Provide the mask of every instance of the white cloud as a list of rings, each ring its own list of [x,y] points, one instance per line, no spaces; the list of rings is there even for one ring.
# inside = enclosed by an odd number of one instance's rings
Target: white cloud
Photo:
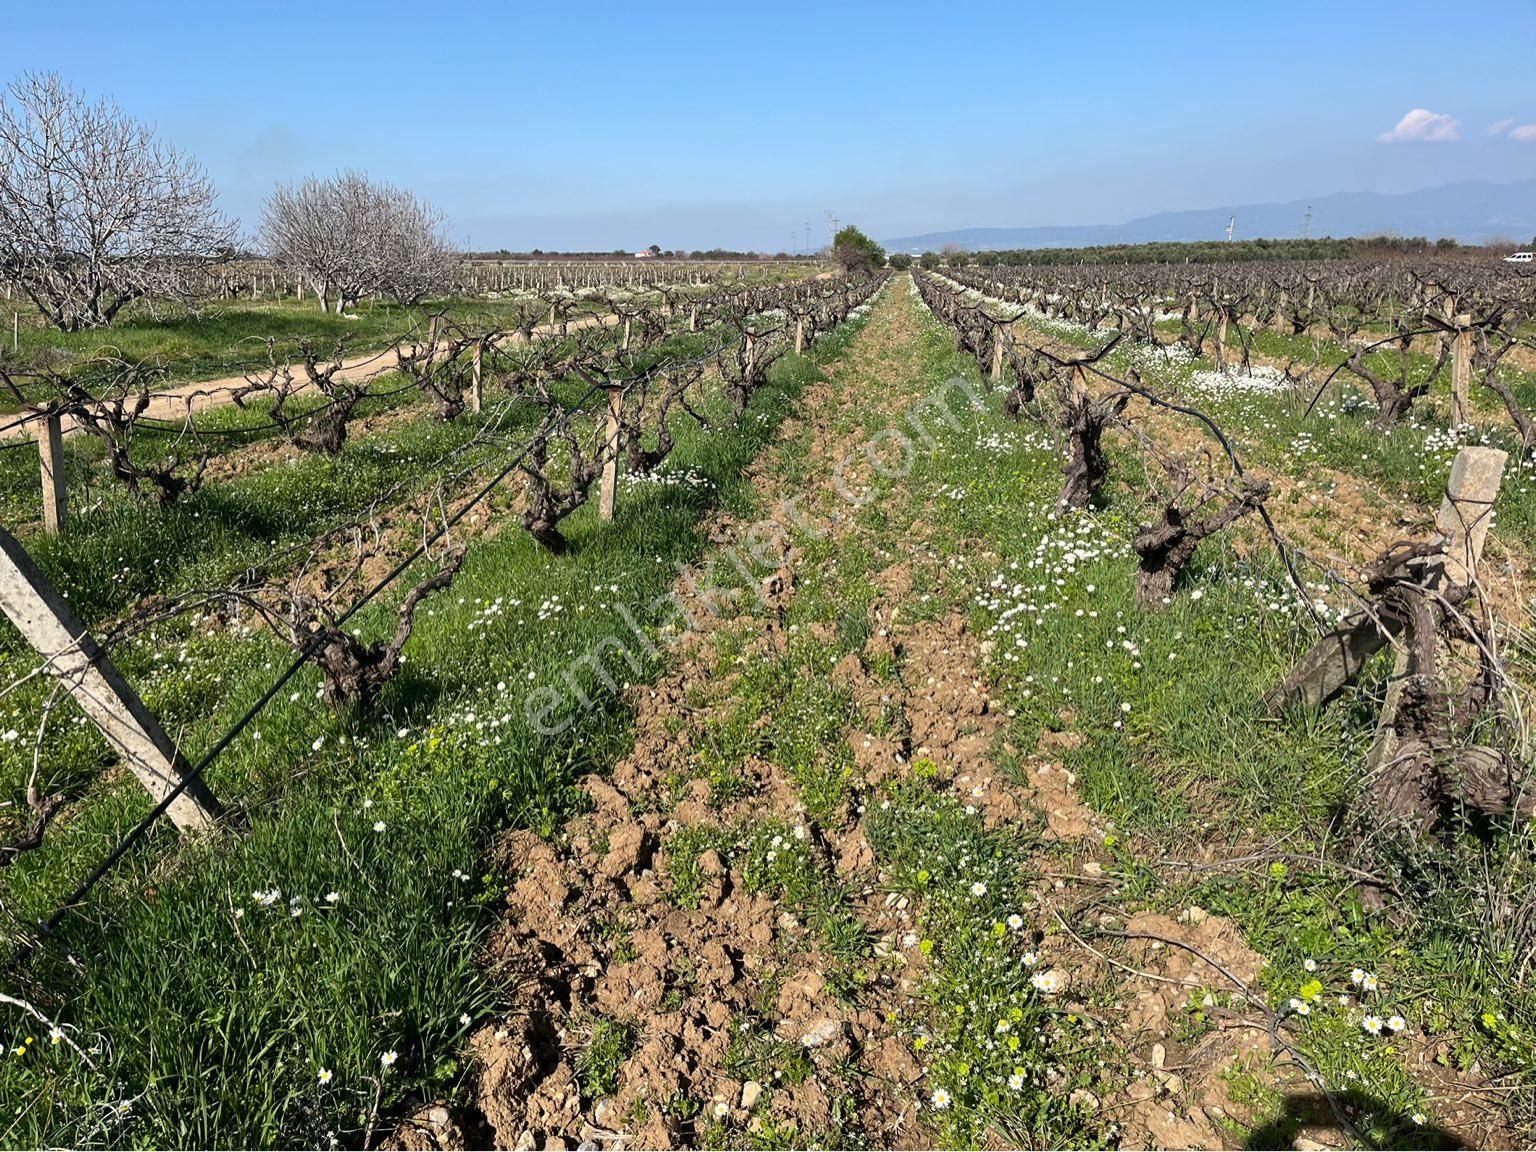
[[[1515,118],[1503,118],[1488,126],[1487,131],[1488,134],[1498,136],[1506,134],[1509,130],[1515,126],[1516,122]]]
[[[1527,124],[1514,127],[1509,133],[1509,139],[1525,142],[1536,142],[1536,124]]]
[[[1392,131],[1380,135],[1378,139],[1384,142],[1453,142],[1460,140],[1460,122],[1450,115],[1437,113],[1417,107],[1405,114]]]

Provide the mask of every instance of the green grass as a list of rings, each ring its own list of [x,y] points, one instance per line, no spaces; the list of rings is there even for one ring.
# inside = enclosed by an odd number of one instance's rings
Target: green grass
[[[1145,373],[1147,382],[1167,396],[1196,405],[1222,425],[1246,460],[1315,484],[1323,478],[1322,469],[1332,469],[1365,479],[1388,495],[1431,511],[1439,504],[1448,467],[1461,443],[1487,444],[1510,451],[1510,464],[1495,508],[1501,536],[1529,548],[1536,547],[1536,487],[1531,482],[1536,463],[1523,459],[1501,403],[1489,390],[1473,387],[1471,395],[1474,428],[1453,436],[1449,431],[1450,369],[1444,369],[1409,418],[1386,430],[1376,425],[1376,407],[1365,382],[1342,370],[1323,391],[1322,380],[1348,356],[1336,343],[1326,340],[1319,343],[1321,369],[1312,383],[1296,391],[1277,394],[1244,390],[1223,394],[1190,387],[1192,376],[1215,367],[1208,358],[1174,364],[1125,346],[1111,353],[1105,370],[1123,372],[1134,364]],[[1260,360],[1313,362],[1313,340],[1262,330],[1252,338]],[[1499,370],[1528,412],[1536,401],[1536,375],[1505,363]],[[1399,367],[1397,351],[1389,346],[1367,355],[1366,365],[1394,379]],[[1053,326],[1052,337],[1084,348],[1102,344],[1108,333],[1087,334]],[[1437,358],[1417,350],[1410,355],[1410,382],[1427,380]],[[1236,372],[1240,349],[1234,335],[1228,355]]]
[[[927,1010],[903,1021],[905,1037],[928,1066],[928,1114],[946,1148],[987,1145],[991,1131],[1018,1147],[1096,1147],[1103,1138],[1092,1115],[1072,1094],[1101,1087],[1097,1061],[1082,1054],[1093,1046],[1080,1017],[1055,1009],[1050,993],[1035,986],[1037,928],[1026,917],[1034,903],[1021,862],[1031,848],[1012,831],[989,833],[954,799],[918,778],[890,788],[868,822],[870,842],[882,867],[892,875],[895,888],[921,903],[919,952],[928,959],[921,994]]]
[[[575,711],[571,730],[556,738],[539,735],[522,706],[529,688],[564,683],[572,655],[621,630],[620,601],[639,617],[704,545],[696,524],[709,507],[738,508],[744,498],[743,466],[761,449],[815,370],[812,360],[788,358],[734,430],[682,428],[668,469],[694,469],[709,486],[642,486],[625,492],[616,524],[601,527],[589,508],[568,521],[573,554],[554,560],[517,529],[475,543],[453,589],[423,606],[404,673],[386,689],[374,720],[338,722],[316,700],[317,675],[307,670],[218,763],[209,778],[240,826],[209,846],[181,845],[163,828],[125,861],[26,972],[25,990],[94,1056],[94,1072],[61,1043],[0,1064],[8,1144],[204,1146],[357,1143],[379,1095],[385,1117],[409,1100],[453,1094],[461,1076],[460,1051],[466,1032],[504,1001],[476,964],[476,944],[494,916],[499,884],[479,863],[497,831],[517,824],[551,832],[577,801],[570,781],[615,759],[627,743],[628,715],[614,706]],[[284,654],[267,634],[191,627],[185,633],[148,637],[124,667],[164,666],[145,691],[188,749],[201,748],[269,684]],[[143,796],[125,780],[100,780],[38,850],[8,869],[6,904],[23,917],[44,911],[146,806]],[[269,491],[256,504],[285,523],[316,514]],[[116,545],[109,533],[81,563],[94,572]],[[123,599],[110,577],[89,598],[103,609]],[[386,604],[358,618],[366,635],[386,627]],[[841,332],[817,347],[818,358],[835,355],[849,337]],[[540,621],[537,605],[557,599],[566,609]],[[591,669],[580,669],[589,696],[603,697]],[[65,952],[94,958],[82,974],[68,963]],[[255,893],[281,892],[266,908]],[[7,1011],[6,1032],[25,1026]]]
[[[226,378],[267,366],[266,341],[275,339],[281,349],[304,336],[325,353],[344,338],[349,356],[377,349],[414,330],[424,333],[429,316],[445,311],[452,320],[489,326],[512,323],[518,308],[516,293],[499,298],[460,298],[429,300],[410,308],[364,300],[346,317],[323,312],[313,300],[210,302],[192,312],[182,308],[160,309],[158,316],[145,306],[136,307],[109,328],[66,333],[45,326],[37,315],[24,316],[16,352],[23,364],[31,357],[45,356],[69,372],[104,358],[163,366],[166,384]],[[603,310],[593,303],[583,303],[571,315],[575,317]],[[0,398],[0,411],[15,411],[14,397]],[[10,339],[5,340],[7,355],[12,352]]]
[[[611,1095],[617,1086],[620,1067],[633,1051],[638,1035],[638,1029],[632,1024],[606,1018],[597,1018],[592,1022],[590,1037],[576,1060],[576,1069],[580,1078],[583,1097],[592,1100]]]
[[[1008,744],[1030,750],[1043,733],[1065,729],[1083,740],[1059,753],[1085,798],[1127,841],[1112,851],[1120,902],[1174,911],[1193,903],[1232,917],[1270,962],[1265,992],[1281,1006],[1305,984],[1304,960],[1317,964],[1330,1004],[1285,1027],[1350,1107],[1362,1141],[1376,1147],[1434,1142],[1432,1103],[1406,1073],[1402,1046],[1362,1031],[1364,1015],[1402,1013],[1413,1036],[1444,1040],[1462,1067],[1475,1061],[1520,1075],[1532,1065],[1536,994],[1517,960],[1529,943],[1517,919],[1499,920],[1498,901],[1518,902],[1536,864],[1536,847],[1528,830],[1457,827],[1440,843],[1412,852],[1384,849],[1371,861],[1395,887],[1385,915],[1366,911],[1357,888],[1329,867],[1232,867],[1207,878],[1170,868],[1167,860],[1244,855],[1274,843],[1299,854],[1346,851],[1380,690],[1380,669],[1319,719],[1272,720],[1261,700],[1309,639],[1309,625],[1273,555],[1241,556],[1220,540],[1203,548],[1171,607],[1151,613],[1135,605],[1128,537],[1140,514],[1141,461],[1116,448],[1106,509],[1076,516],[1055,513],[1059,458],[1048,435],[1002,418],[992,406],[917,462],[912,474],[877,491],[861,554],[903,551],[903,524],[922,514],[928,527],[912,558],[914,591],[970,612],[974,630],[993,644],[989,676],[1006,709]],[[1016,874],[1039,852],[1026,841],[988,843],[978,824],[914,769],[916,780],[890,793],[875,815],[871,841],[901,890],[922,896],[923,934],[934,943],[927,1040],[941,1052],[929,1069],[951,1095],[950,1107],[930,1111],[950,1142],[972,1145],[990,1128],[1012,1143],[1062,1124],[1088,1124],[1072,1141],[1103,1135],[1102,1120],[1035,1112],[1041,1096],[1010,1097],[984,1029],[968,1023],[981,988],[1009,1010],[1031,1011],[1008,930],[990,953],[985,936],[1010,906],[1032,920]],[[956,372],[976,378],[945,333],[931,322],[923,339],[921,393]],[[1246,401],[1225,413],[1259,452],[1292,433],[1262,401]],[[1380,992],[1337,1005],[1355,966],[1378,976]],[[1449,455],[1428,462],[1419,492],[1438,492]],[[1318,438],[1357,427],[1346,414],[1318,427]],[[1346,439],[1332,447],[1342,461],[1354,450]],[[987,888],[981,900],[966,895],[979,879]],[[1064,1060],[1046,1045],[1038,1059]],[[978,539],[997,559],[976,556]]]
[[[923,1116],[948,1145],[1095,1146],[1115,1141],[1114,1117],[1094,1110],[1126,1074],[1125,1059],[1086,1016],[1116,1010],[1103,986],[1052,992],[1033,980],[1058,928],[1035,900],[1043,864],[1060,853],[1029,822],[989,830],[949,784],[955,765],[918,761],[906,779],[867,789],[851,770],[850,733],[899,729],[898,714],[862,715],[831,671],[842,657],[870,647],[877,574],[898,559],[911,567],[903,620],[934,620],[959,610],[990,648],[985,673],[1005,715],[997,762],[1013,768],[1045,732],[1073,731],[1083,742],[1058,750],[1085,800],[1111,825],[1097,911],[1201,907],[1233,919],[1268,961],[1259,985],[1273,1006],[1306,1000],[1280,1027],[1348,1105],[1363,1145],[1420,1145],[1433,1139],[1434,1103],[1410,1076],[1401,1042],[1362,1031],[1365,1012],[1401,1013],[1414,1039],[1445,1046],[1451,1063],[1520,1076],[1535,1063],[1536,999],[1522,969],[1520,925],[1495,914],[1529,888],[1536,856],[1529,830],[1453,828],[1440,844],[1372,859],[1394,889],[1385,915],[1366,908],[1357,886],[1332,865],[1275,860],[1221,866],[1273,845],[1311,860],[1343,858],[1381,682],[1380,670],[1318,720],[1271,720],[1260,701],[1311,635],[1274,558],[1208,543],[1165,611],[1137,607],[1128,537],[1141,512],[1141,460],[1116,448],[1105,509],[1066,516],[1054,512],[1060,458],[1044,430],[1003,419],[996,394],[897,480],[878,480],[848,539],[803,539],[783,651],[746,659],[751,631],[721,629],[709,703],[719,704],[689,760],[719,801],[748,796],[744,765],[756,756],[784,769],[806,814],[801,816],[682,828],[664,838],[670,900],[690,908],[703,896],[702,852],[720,851],[751,893],[769,894],[806,925],[840,995],[855,1001],[897,963],[870,935],[851,888],[813,848],[816,831],[861,823],[892,900],[907,900],[921,957],[917,995],[891,1023],[928,1070]],[[12,1013],[0,1019],[34,1040],[25,1056],[0,1060],[0,1112],[17,1116],[4,1141],[17,1144],[296,1144],[359,1141],[380,1082],[384,1114],[461,1091],[463,1036],[505,1003],[473,956],[501,896],[501,877],[481,862],[497,831],[515,824],[553,833],[578,803],[570,782],[629,750],[628,718],[617,708],[583,710],[561,738],[539,737],[516,706],[527,686],[558,684],[571,659],[617,625],[613,584],[633,610],[671,585],[675,563],[705,556],[697,518],[710,507],[759,512],[739,469],[764,448],[810,366],[791,363],[734,433],[687,434],[669,468],[695,467],[715,488],[638,487],[606,530],[585,510],[572,520],[573,555],[553,562],[515,531],[475,543],[461,580],[424,610],[405,675],[386,691],[378,721],[342,726],[320,708],[311,672],[216,769],[214,785],[247,815],[248,828],[210,848],[179,847],[163,832],[70,922],[63,942],[86,961],[82,975],[51,949],[26,988],[94,1055],[99,1073]],[[162,641],[156,704],[180,719],[188,747],[198,748],[269,681],[270,639],[195,629]],[[102,785],[78,822],[9,870],[7,907],[40,911],[144,804],[121,782]],[[903,381],[866,380],[840,369],[839,388],[931,390],[956,373],[976,378],[937,323],[925,317]],[[1230,1074],[1233,1097],[1252,1111],[1234,1140],[1283,1140],[1293,1117],[1263,1062]],[[744,1017],[732,1026],[732,1074],[799,1073],[804,1054]],[[754,1132],[700,1122],[708,1144],[770,1146],[857,1139],[856,1125],[837,1118],[832,1133],[796,1133],[765,1115]],[[600,1088],[617,1064],[628,1022],[593,1021],[582,1074]],[[800,437],[776,447],[767,468],[788,485],[825,469]],[[874,434],[892,419],[867,402],[828,418],[826,432]],[[894,696],[926,671],[900,652],[866,661]],[[1264,410],[1249,432],[1252,450],[1278,453],[1297,427]],[[1209,1024],[1196,1004],[1175,1026],[1193,1037]],[[1357,966],[1379,980],[1370,994],[1350,981]],[[846,329],[817,348],[823,358],[846,346]],[[1352,413],[1316,428],[1351,435]],[[539,621],[534,606],[554,599],[565,609]],[[269,908],[252,897],[279,887]]]

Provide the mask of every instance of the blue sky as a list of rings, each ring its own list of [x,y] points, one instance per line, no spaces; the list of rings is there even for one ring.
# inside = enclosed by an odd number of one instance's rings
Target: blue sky
[[[851,4],[541,3],[200,3],[12,5],[0,43],[0,78],[50,68],[93,94],[107,94],[206,165],[228,210],[252,229],[273,183],[352,166],[415,189],[448,213],[457,242],[483,248],[787,247],[808,220],[818,244],[828,209],[882,238],[958,227],[1115,222],[1156,211],[1293,199],[1347,190],[1401,191],[1474,177],[1508,181],[1536,176],[1536,122],[1536,2],[1293,3]],[[1416,139],[1382,140],[1415,109],[1399,134]]]

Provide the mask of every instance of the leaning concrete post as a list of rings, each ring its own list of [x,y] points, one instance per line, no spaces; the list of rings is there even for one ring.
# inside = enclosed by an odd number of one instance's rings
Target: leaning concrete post
[[[1446,539],[1444,559],[1439,572],[1430,576],[1431,591],[1450,585],[1466,585],[1474,582],[1508,455],[1502,450],[1480,447],[1466,447],[1458,451],[1446,487],[1446,495],[1436,516],[1436,530]],[[1415,670],[1411,656],[1412,636],[1406,646],[1398,646],[1373,742],[1367,756],[1368,768],[1375,773],[1391,762],[1398,749],[1396,725],[1405,686]]]
[[[1491,523],[1494,503],[1499,491],[1508,453],[1501,450],[1484,447],[1464,447],[1457,453],[1446,488],[1446,494],[1436,517],[1436,530],[1446,538],[1444,571],[1446,579],[1453,586],[1473,583]]]
[[[612,386],[605,389],[608,401],[606,430],[605,459],[601,481],[599,512],[601,521],[612,521],[615,513],[618,472],[618,461],[620,418],[623,400],[623,387]]]
[[[50,413],[44,417],[38,440],[40,452],[44,530],[52,535],[64,530],[67,520],[67,495],[63,456],[62,419],[58,413]]]
[[[1448,478],[1445,498],[1436,516],[1436,529],[1445,540],[1443,561],[1426,571],[1426,584],[1433,593],[1448,583],[1459,585],[1474,581],[1508,454],[1496,449],[1469,447],[1460,450]],[[1368,612],[1356,612],[1341,622],[1335,630],[1318,641],[1298,662],[1286,679],[1265,700],[1272,710],[1291,703],[1319,709],[1357,677],[1371,657],[1404,628],[1399,618],[1378,619]],[[1390,681],[1373,763],[1390,754],[1390,740],[1379,735],[1392,729],[1403,679],[1408,673],[1406,649],[1399,648],[1394,676]]]
[[[992,360],[990,378],[995,382],[1002,380],[1003,354],[1003,323],[994,321]]]
[[[189,768],[153,714],[148,710],[19,543],[0,528],[0,608],[47,664],[49,671],[74,698],[158,804],[184,778]],[[175,824],[185,830],[206,828],[220,815],[219,804],[200,778],[189,785],[166,810]]]

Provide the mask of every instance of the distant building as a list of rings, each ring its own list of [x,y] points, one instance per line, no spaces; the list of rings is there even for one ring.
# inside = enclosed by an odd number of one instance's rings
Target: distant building
[[[654,253],[648,250],[644,251],[639,251],[634,253],[634,258],[639,259],[647,259],[654,258]]]

